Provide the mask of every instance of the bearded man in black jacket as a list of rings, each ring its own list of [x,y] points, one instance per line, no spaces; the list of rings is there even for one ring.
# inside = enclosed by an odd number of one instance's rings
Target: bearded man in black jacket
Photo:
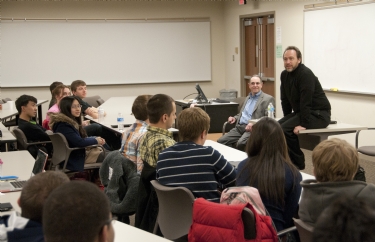
[[[283,57],[285,70],[281,74],[281,103],[284,116],[279,122],[283,129],[288,147],[290,157],[293,163],[302,171],[305,167],[305,160],[304,155],[299,146],[298,134],[300,130],[321,128],[325,128],[329,125],[331,113],[331,106],[326,96],[318,79],[311,70],[302,63],[302,55],[300,50],[294,46],[288,46],[284,52]]]

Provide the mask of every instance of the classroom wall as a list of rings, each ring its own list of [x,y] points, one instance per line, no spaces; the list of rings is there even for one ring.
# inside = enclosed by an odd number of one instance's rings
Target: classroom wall
[[[225,64],[226,84],[229,87],[240,90],[241,84],[240,54],[235,54],[235,47],[240,47],[240,16],[273,12],[275,17],[275,27],[281,27],[282,31],[282,48],[284,49],[290,45],[294,45],[300,48],[303,56],[303,36],[304,6],[310,4],[318,2],[314,1],[263,1],[251,2],[243,6],[238,5],[236,1],[225,3],[224,11],[225,33],[225,56],[226,66]],[[375,96],[370,96],[354,94],[347,94],[328,92],[326,94],[332,106],[332,119],[336,120],[343,123],[356,124],[371,127],[375,127]],[[282,117],[280,98],[280,82],[279,75],[284,70],[282,58],[276,58],[276,80],[275,84],[276,90],[276,114],[278,118]],[[370,144],[374,144],[373,131],[364,131],[362,136],[360,145]],[[355,134],[349,134],[337,136],[346,140],[354,145]],[[232,55],[235,55],[235,61],[232,60]],[[353,86],[357,82],[353,79]],[[356,72],[361,70],[352,70]],[[324,61],[324,56],[321,60]]]
[[[113,2],[109,1],[102,2],[98,1],[64,1],[60,2],[40,1],[30,1],[10,2],[1,2],[1,17],[26,18],[106,18],[127,18],[131,19],[150,18],[178,18],[209,17],[211,21],[211,41],[212,63],[212,82],[206,82],[200,83],[201,87],[208,97],[217,97],[219,94],[219,90],[225,87],[225,78],[224,41],[225,37],[224,28],[223,9],[224,5],[220,2],[202,1],[196,2],[180,1],[176,2],[162,1],[148,2],[150,1],[126,1],[122,2],[118,1]],[[105,100],[113,96],[127,96],[132,95],[164,93],[168,94],[175,99],[181,99],[192,93],[196,93],[195,87],[195,83],[179,83],[128,85],[100,86],[89,86],[88,91],[90,95],[98,94]],[[1,93],[1,98],[8,97],[14,99],[24,93],[33,95],[40,99],[49,99],[50,95],[47,87],[39,88],[2,88]],[[74,80],[66,80],[65,84],[69,84]],[[50,83],[54,81],[53,75]],[[90,80],[83,80],[88,83]],[[24,84],[27,85],[27,79]],[[21,65],[19,70],[22,71]],[[196,95],[191,96],[193,99]]]
[[[282,47],[284,48],[289,45],[296,45],[303,51],[303,6],[317,1],[264,1],[250,2],[243,6],[239,6],[237,1],[146,1],[106,2],[92,1],[70,2],[66,1],[62,2],[32,1],[8,2],[1,2],[1,16],[19,18],[155,18],[210,17],[211,21],[212,82],[200,83],[202,88],[208,97],[217,97],[221,88],[230,88],[238,90],[240,94],[242,89],[241,83],[240,54],[234,53],[235,48],[240,46],[240,16],[253,14],[275,12],[275,27],[282,27]],[[332,118],[341,122],[375,127],[375,97],[352,94],[326,93],[332,105]],[[123,96],[145,94],[166,93],[176,99],[180,99],[195,91],[193,83],[177,83],[171,84],[116,85],[112,86],[89,86],[89,95],[99,94],[105,100],[112,96]],[[49,99],[50,97],[47,86],[42,88],[1,88],[1,98],[9,97],[14,99],[23,93],[27,93],[42,99]],[[277,118],[282,116],[279,98],[279,75],[284,68],[282,58],[277,58],[275,63],[276,69],[276,97]],[[354,134],[342,136],[354,145]],[[368,134],[364,140],[369,143],[375,140]],[[234,54],[236,60],[231,59]],[[51,83],[55,80],[51,76]],[[67,80],[67,84],[74,80]],[[352,85],[356,85],[355,79]]]

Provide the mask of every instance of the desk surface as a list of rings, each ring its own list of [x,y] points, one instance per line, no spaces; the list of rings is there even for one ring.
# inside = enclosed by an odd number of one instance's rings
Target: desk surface
[[[99,122],[98,119],[94,119],[88,115],[84,116],[87,118],[108,128],[120,133],[123,133],[123,131],[119,132],[118,128],[112,128],[111,125],[117,125],[117,121],[118,113],[122,113],[124,117],[124,124],[133,124],[136,120],[132,112],[132,106],[136,96],[130,96],[126,97],[111,97],[99,107],[103,108],[106,113],[106,115],[103,120],[104,121]],[[172,128],[168,131],[174,132],[178,132],[177,129]],[[125,130],[128,128],[126,127],[123,129]]]
[[[2,143],[15,142],[16,140],[16,139],[12,133],[1,123],[0,124],[0,129],[2,133],[2,137],[0,137],[0,143]]]
[[[330,124],[328,127],[319,129],[312,129],[300,130],[299,132],[300,134],[315,133],[328,133],[333,132],[331,133],[340,132],[355,132],[358,130],[365,130],[369,128],[364,126],[358,125],[349,124],[343,123],[338,123],[336,124]]]
[[[113,224],[115,232],[115,237],[114,241],[117,242],[129,241],[136,242],[144,242],[148,241],[157,242],[166,242],[171,240],[169,240],[164,238],[145,231],[118,221],[115,221]]]
[[[210,140],[206,140],[204,146],[210,146],[221,153],[227,161],[236,166],[236,163],[238,163],[247,158],[247,153],[244,152],[230,147],[219,143],[215,141]]]
[[[197,106],[212,105],[238,105],[238,103],[234,102],[227,103],[211,102],[212,99],[208,99],[210,103],[198,104],[199,103],[194,104]],[[190,105],[189,100],[183,99],[185,100],[176,100],[174,101],[182,104]]]
[[[18,112],[15,106],[15,104],[12,100],[10,107],[8,103],[2,104],[2,110],[0,110],[0,119],[2,119],[14,116],[18,114]],[[38,106],[42,105],[42,104],[47,102],[49,100],[38,100],[37,105]]]
[[[35,161],[28,151],[15,151],[11,152],[4,152],[0,153],[0,157],[3,161],[2,170],[2,175],[15,175],[19,177],[19,180],[27,180],[30,178]],[[15,210],[19,212],[21,211],[20,207],[18,206],[17,201],[20,195],[20,191],[15,191],[17,192],[0,193],[0,203],[10,202]],[[0,213],[1,216],[6,213]]]

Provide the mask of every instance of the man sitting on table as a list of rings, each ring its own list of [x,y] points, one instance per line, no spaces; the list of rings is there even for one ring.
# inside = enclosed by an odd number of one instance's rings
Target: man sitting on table
[[[4,216],[0,219],[8,227],[3,227],[7,232],[7,240],[3,240],[10,242],[15,241],[20,242],[24,241],[31,242],[35,242],[44,241],[43,231],[42,227],[43,207],[47,198],[53,190],[65,183],[69,183],[70,181],[66,174],[58,171],[47,171],[43,173],[40,173],[29,179],[22,189],[21,195],[17,202],[21,209],[21,217],[17,215],[15,211],[8,216]]]
[[[262,117],[267,115],[267,109],[269,104],[272,103],[275,108],[275,101],[273,97],[261,91],[263,83],[261,79],[258,75],[253,75],[250,80],[249,84],[250,92],[243,105],[240,113],[233,117],[231,115],[228,119],[228,123],[232,124],[236,122],[236,126],[223,136],[218,139],[217,142],[228,146],[234,147],[238,149],[243,151],[247,143],[248,138],[250,137],[252,127],[253,123],[249,123],[249,120],[254,119],[258,119]]]
[[[203,146],[206,140],[208,131],[210,126],[210,118],[203,109],[192,107],[194,108],[185,109],[178,115],[179,136],[180,142],[160,152],[158,161],[156,167],[157,180],[163,185],[168,186],[182,186],[191,190],[195,197],[202,197],[209,201],[216,202],[220,202],[220,196],[219,189],[226,187],[235,185],[236,177],[236,173],[234,167],[217,151],[209,146]]]
[[[114,228],[112,224],[112,217],[108,198],[97,186],[92,183],[85,181],[74,181],[63,185],[53,191],[48,198],[43,210],[43,226],[46,242],[66,242],[70,241],[89,242],[114,242]]]
[[[46,131],[42,126],[35,121],[35,119],[37,112],[37,100],[35,97],[27,95],[21,95],[15,102],[15,104],[19,114],[18,124],[18,128],[23,131],[25,135],[28,142],[50,141],[49,137],[45,131]],[[46,143],[48,144],[43,144],[35,146],[30,146],[29,151],[33,156],[35,158],[37,154],[37,149],[41,149],[45,151],[51,158],[53,148],[51,143]]]
[[[132,107],[132,113],[136,119],[135,123],[130,126],[122,135],[122,142],[121,146],[120,151],[123,155],[132,161],[137,165],[137,172],[141,173],[143,166],[143,162],[140,156],[140,145],[139,145],[141,138],[147,131],[148,123],[149,123],[147,111],[147,104],[148,100],[153,96],[151,95],[139,95],[134,101]]]

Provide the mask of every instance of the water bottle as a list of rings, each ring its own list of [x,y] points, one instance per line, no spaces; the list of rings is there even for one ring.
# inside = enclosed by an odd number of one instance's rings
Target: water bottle
[[[98,122],[100,123],[104,121],[104,113],[105,113],[103,108],[101,107],[99,107],[98,110]]]
[[[117,119],[118,129],[119,131],[123,131],[124,129],[124,118],[122,114],[123,113],[119,113]]]
[[[268,110],[268,117],[275,119],[274,118],[274,107],[272,103],[269,103],[267,110]]]

